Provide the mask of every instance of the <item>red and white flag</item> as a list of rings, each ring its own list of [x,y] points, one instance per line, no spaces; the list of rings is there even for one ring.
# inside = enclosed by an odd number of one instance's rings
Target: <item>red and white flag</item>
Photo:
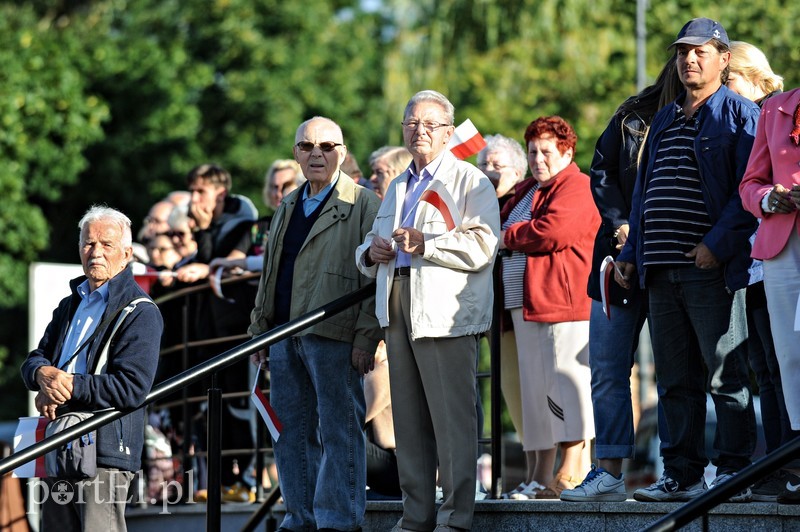
[[[445,222],[448,231],[449,231],[462,224],[462,217],[452,196],[446,188],[443,182],[434,179],[426,190],[421,195],[419,201],[428,203],[439,211]]]
[[[45,438],[45,431],[49,420],[44,417],[37,416],[35,417],[20,417],[14,438],[14,454],[32,445],[41,441]],[[45,467],[45,454],[38,458],[22,465],[15,469],[12,476],[16,478],[47,478]]]
[[[272,408],[269,402],[261,390],[258,386],[259,377],[260,377],[261,364],[259,364],[251,394],[251,399],[262,418],[266,424],[269,431],[274,442],[278,441],[282,429],[282,425],[278,417]]]
[[[470,119],[466,119],[461,125],[457,126],[448,144],[448,149],[458,158],[463,160],[477,153],[486,146],[486,142],[473,124]]]

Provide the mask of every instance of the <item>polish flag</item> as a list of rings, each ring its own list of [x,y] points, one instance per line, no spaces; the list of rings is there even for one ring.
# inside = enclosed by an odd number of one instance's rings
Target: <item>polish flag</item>
[[[14,438],[14,454],[32,445],[41,441],[45,438],[45,431],[49,421],[46,417],[20,417]],[[20,466],[13,471],[13,478],[47,478],[45,467],[45,454],[36,459]]]
[[[466,119],[463,123],[456,128],[449,142],[448,147],[453,154],[458,158],[462,160],[476,154],[486,146],[486,142],[473,124],[470,119]]]
[[[426,190],[421,195],[419,201],[428,203],[440,213],[444,220],[448,231],[453,229],[462,223],[461,215],[452,196],[446,188],[443,182],[434,179]]]
[[[278,441],[282,429],[282,425],[278,417],[271,406],[269,402],[259,387],[257,386],[260,374],[261,364],[259,365],[251,394],[251,400],[266,424],[274,443]]]

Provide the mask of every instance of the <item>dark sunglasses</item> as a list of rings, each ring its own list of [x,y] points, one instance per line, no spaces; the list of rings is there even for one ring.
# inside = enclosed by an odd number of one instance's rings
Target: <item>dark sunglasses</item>
[[[300,151],[305,152],[309,152],[313,151],[314,147],[318,146],[322,152],[329,152],[333,151],[336,147],[344,145],[340,143],[328,142],[324,142],[317,144],[307,141],[297,142],[296,146]]]
[[[190,234],[188,233],[190,232],[177,231],[173,230],[165,233],[163,233],[172,238],[181,238],[181,239]]]

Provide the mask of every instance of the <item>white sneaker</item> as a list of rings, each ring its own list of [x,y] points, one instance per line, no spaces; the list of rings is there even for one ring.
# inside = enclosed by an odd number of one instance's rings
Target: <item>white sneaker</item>
[[[521,482],[516,488],[508,492],[501,494],[500,499],[514,499],[513,495],[517,494],[523,491],[527,488],[527,484],[525,482]]]
[[[488,494],[487,492],[482,485],[479,480],[476,480],[476,490],[475,499],[476,501],[480,500],[484,500],[487,496]]]
[[[730,502],[736,503],[743,502],[750,502],[753,497],[751,489],[749,486],[742,491],[732,496],[727,500]],[[710,488],[713,488],[731,479],[736,473],[724,473],[716,476],[716,478],[712,482]]]
[[[623,475],[617,478],[607,471],[592,464],[591,470],[581,484],[572,489],[566,489],[561,492],[560,498],[562,501],[585,502],[619,502],[627,500],[627,493],[625,487]]]
[[[536,499],[536,495],[541,491],[546,488],[537,482],[538,481],[533,480],[521,491],[512,495],[510,499],[517,500],[531,500]]]

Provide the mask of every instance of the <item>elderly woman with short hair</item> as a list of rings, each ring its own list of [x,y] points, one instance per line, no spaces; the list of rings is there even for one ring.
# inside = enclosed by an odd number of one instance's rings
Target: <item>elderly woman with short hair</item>
[[[408,167],[412,160],[412,155],[404,146],[384,146],[374,151],[370,154],[369,162],[372,172],[369,180],[379,198],[383,199],[389,185],[393,179],[404,172]]]
[[[558,498],[562,490],[575,487],[589,461],[589,442],[594,436],[588,346],[591,301],[584,290],[590,272],[593,243],[600,219],[591,194],[589,177],[581,172],[573,160],[577,141],[573,128],[560,116],[536,118],[526,129],[524,138],[528,149],[528,160],[533,178],[522,182],[501,211],[503,246],[513,252],[503,259],[504,306],[511,312],[518,349],[523,419],[523,450],[535,456],[535,467],[524,491],[526,498]],[[556,444],[560,447],[561,461],[554,478],[553,473],[557,452]]]
[[[498,134],[485,137],[486,145],[477,155],[477,167],[483,171],[494,185],[501,208],[505,202],[513,196],[514,187],[526,177],[528,166],[525,152],[519,142],[513,139]]]

